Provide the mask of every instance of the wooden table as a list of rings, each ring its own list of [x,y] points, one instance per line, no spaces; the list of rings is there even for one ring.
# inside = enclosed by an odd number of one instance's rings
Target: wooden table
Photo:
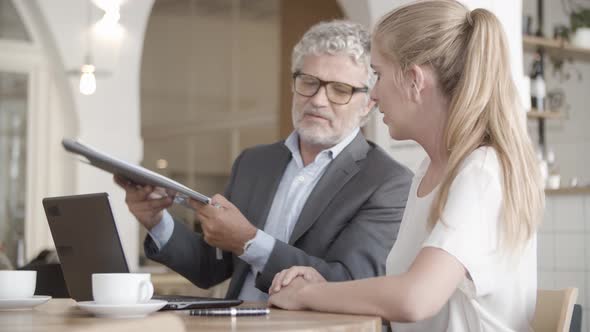
[[[184,312],[179,311],[171,312],[158,312],[147,316],[155,321],[159,318],[170,318],[183,323],[185,331],[306,331],[310,332],[321,331],[381,331],[381,319],[377,317],[352,315],[346,315],[301,311],[288,311],[276,309],[271,309],[269,316],[258,317],[204,317],[190,316]],[[129,327],[134,323],[148,322],[147,318],[125,319],[112,319],[96,317],[78,308],[75,301],[68,299],[54,299],[31,310],[11,311],[0,311],[0,331],[4,332],[35,331],[65,332],[90,330],[113,332],[120,330],[133,330]],[[172,332],[171,329],[154,328],[153,331],[166,332]],[[242,306],[252,306],[257,304],[248,303]],[[144,327],[137,331],[150,331]]]

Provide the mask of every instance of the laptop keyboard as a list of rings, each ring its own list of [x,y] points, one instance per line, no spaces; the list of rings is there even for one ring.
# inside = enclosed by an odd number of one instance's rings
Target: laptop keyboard
[[[230,307],[240,305],[243,301],[235,299],[231,300],[220,298],[177,295],[157,295],[152,297],[155,299],[164,300],[169,303],[160,310],[178,310],[191,309],[214,308],[219,308]]]

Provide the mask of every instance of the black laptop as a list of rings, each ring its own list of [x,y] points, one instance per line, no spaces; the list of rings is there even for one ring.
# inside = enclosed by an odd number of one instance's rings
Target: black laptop
[[[43,204],[70,296],[77,301],[89,301],[93,299],[92,292],[91,277],[93,273],[125,273],[129,271],[109,202],[107,193],[90,194],[44,198]],[[201,308],[214,308],[235,306],[241,304],[242,300],[187,296],[162,296],[154,295],[154,299],[165,300],[169,302],[162,310],[175,310]]]

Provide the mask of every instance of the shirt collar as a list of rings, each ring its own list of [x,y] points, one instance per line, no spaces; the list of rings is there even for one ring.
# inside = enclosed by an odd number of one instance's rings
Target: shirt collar
[[[318,156],[323,153],[327,153],[333,161],[354,139],[357,135],[361,128],[356,127],[353,131],[338,143],[330,148],[323,150],[318,154]],[[293,131],[288,137],[285,141],[285,146],[290,150],[298,165],[302,166],[302,159],[299,148],[299,136],[297,131]]]

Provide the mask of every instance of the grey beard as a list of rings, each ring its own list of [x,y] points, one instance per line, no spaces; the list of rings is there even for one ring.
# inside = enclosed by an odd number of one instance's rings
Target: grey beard
[[[334,135],[330,136],[320,135],[314,135],[309,132],[313,132],[313,130],[308,131],[306,128],[298,128],[297,130],[300,140],[306,143],[311,145],[327,147],[328,148],[336,145],[343,139],[345,135]]]

